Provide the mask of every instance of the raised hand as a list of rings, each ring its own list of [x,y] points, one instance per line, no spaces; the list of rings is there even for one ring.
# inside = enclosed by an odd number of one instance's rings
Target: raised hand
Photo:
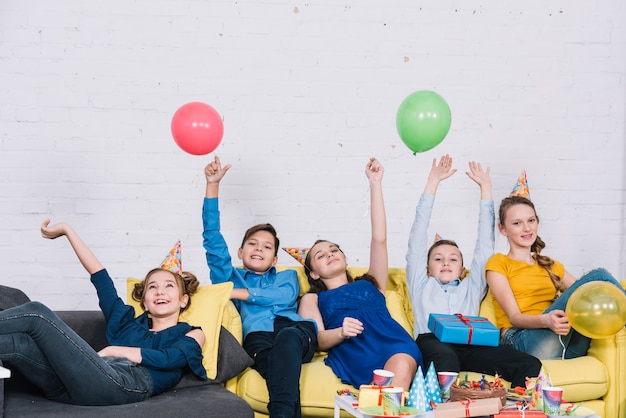
[[[204,171],[207,183],[219,183],[226,173],[231,167],[230,163],[222,168],[221,163],[219,157],[215,156],[213,161],[206,166]]]
[[[372,157],[366,165],[365,173],[368,178],[370,182],[381,182],[383,177],[384,169],[381,163],[377,159]]]
[[[66,223],[62,222],[56,224],[50,225],[51,219],[47,219],[42,222],[41,227],[41,234],[43,238],[51,239],[55,239],[59,237],[67,234],[68,226]]]
[[[490,169],[488,166],[484,171],[481,164],[474,161],[468,163],[470,171],[466,172],[466,175],[472,180],[480,186],[481,190],[481,199],[491,199],[492,182],[490,176]]]
[[[436,160],[437,159],[433,159],[431,170],[428,177],[424,192],[426,194],[435,194],[438,186],[441,181],[446,179],[450,177],[455,174],[457,170],[452,168],[452,158],[447,154],[442,156],[438,164]]]

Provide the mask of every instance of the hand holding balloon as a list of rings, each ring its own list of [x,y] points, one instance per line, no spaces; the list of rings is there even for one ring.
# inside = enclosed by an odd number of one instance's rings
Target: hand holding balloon
[[[548,322],[548,326],[555,334],[560,335],[566,335],[570,332],[571,326],[565,312],[561,310],[554,310],[545,314]]]

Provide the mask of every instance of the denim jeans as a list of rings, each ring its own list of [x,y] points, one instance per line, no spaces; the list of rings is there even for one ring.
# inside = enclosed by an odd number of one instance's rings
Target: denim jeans
[[[41,390],[47,398],[60,402],[81,405],[107,405],[131,403],[144,400],[150,396],[152,391],[152,380],[147,370],[142,366],[122,358],[100,357],[95,350],[54,314],[50,309],[38,302],[30,302],[0,312],[0,360],[9,368],[17,372]]]
[[[532,355],[542,360],[560,358],[574,358],[586,355],[591,339],[582,335],[572,328],[566,336],[559,336],[549,329],[530,329],[508,328],[501,338],[501,344],[508,345]],[[626,293],[617,280],[610,275],[607,270],[601,268],[589,272],[577,280],[556,299],[544,312],[545,313],[555,310],[565,311],[570,295],[583,284],[594,281],[604,281],[614,284]]]
[[[293,321],[284,317],[277,317],[274,322],[274,332],[254,332],[249,334],[244,341],[244,347],[248,353],[255,361],[253,367],[266,381],[269,394],[268,412],[272,418],[301,418],[300,394],[299,385],[302,364],[311,361],[317,348],[317,337],[315,325],[310,321]]]

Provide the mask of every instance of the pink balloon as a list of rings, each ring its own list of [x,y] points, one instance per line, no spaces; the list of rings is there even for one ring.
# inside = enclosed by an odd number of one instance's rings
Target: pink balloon
[[[186,152],[193,155],[205,155],[210,153],[215,150],[220,143],[222,139],[224,129],[222,119],[218,112],[210,105],[200,102],[190,102],[180,107],[173,116],[171,123],[171,129],[172,135],[177,145]]]

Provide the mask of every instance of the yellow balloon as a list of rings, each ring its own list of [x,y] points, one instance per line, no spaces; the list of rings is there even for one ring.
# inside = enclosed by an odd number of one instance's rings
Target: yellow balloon
[[[600,281],[592,281],[582,285],[571,294],[566,306],[566,313],[572,327],[581,334],[591,338],[598,339],[610,337],[623,329],[626,322],[626,296],[622,290],[611,283]]]

